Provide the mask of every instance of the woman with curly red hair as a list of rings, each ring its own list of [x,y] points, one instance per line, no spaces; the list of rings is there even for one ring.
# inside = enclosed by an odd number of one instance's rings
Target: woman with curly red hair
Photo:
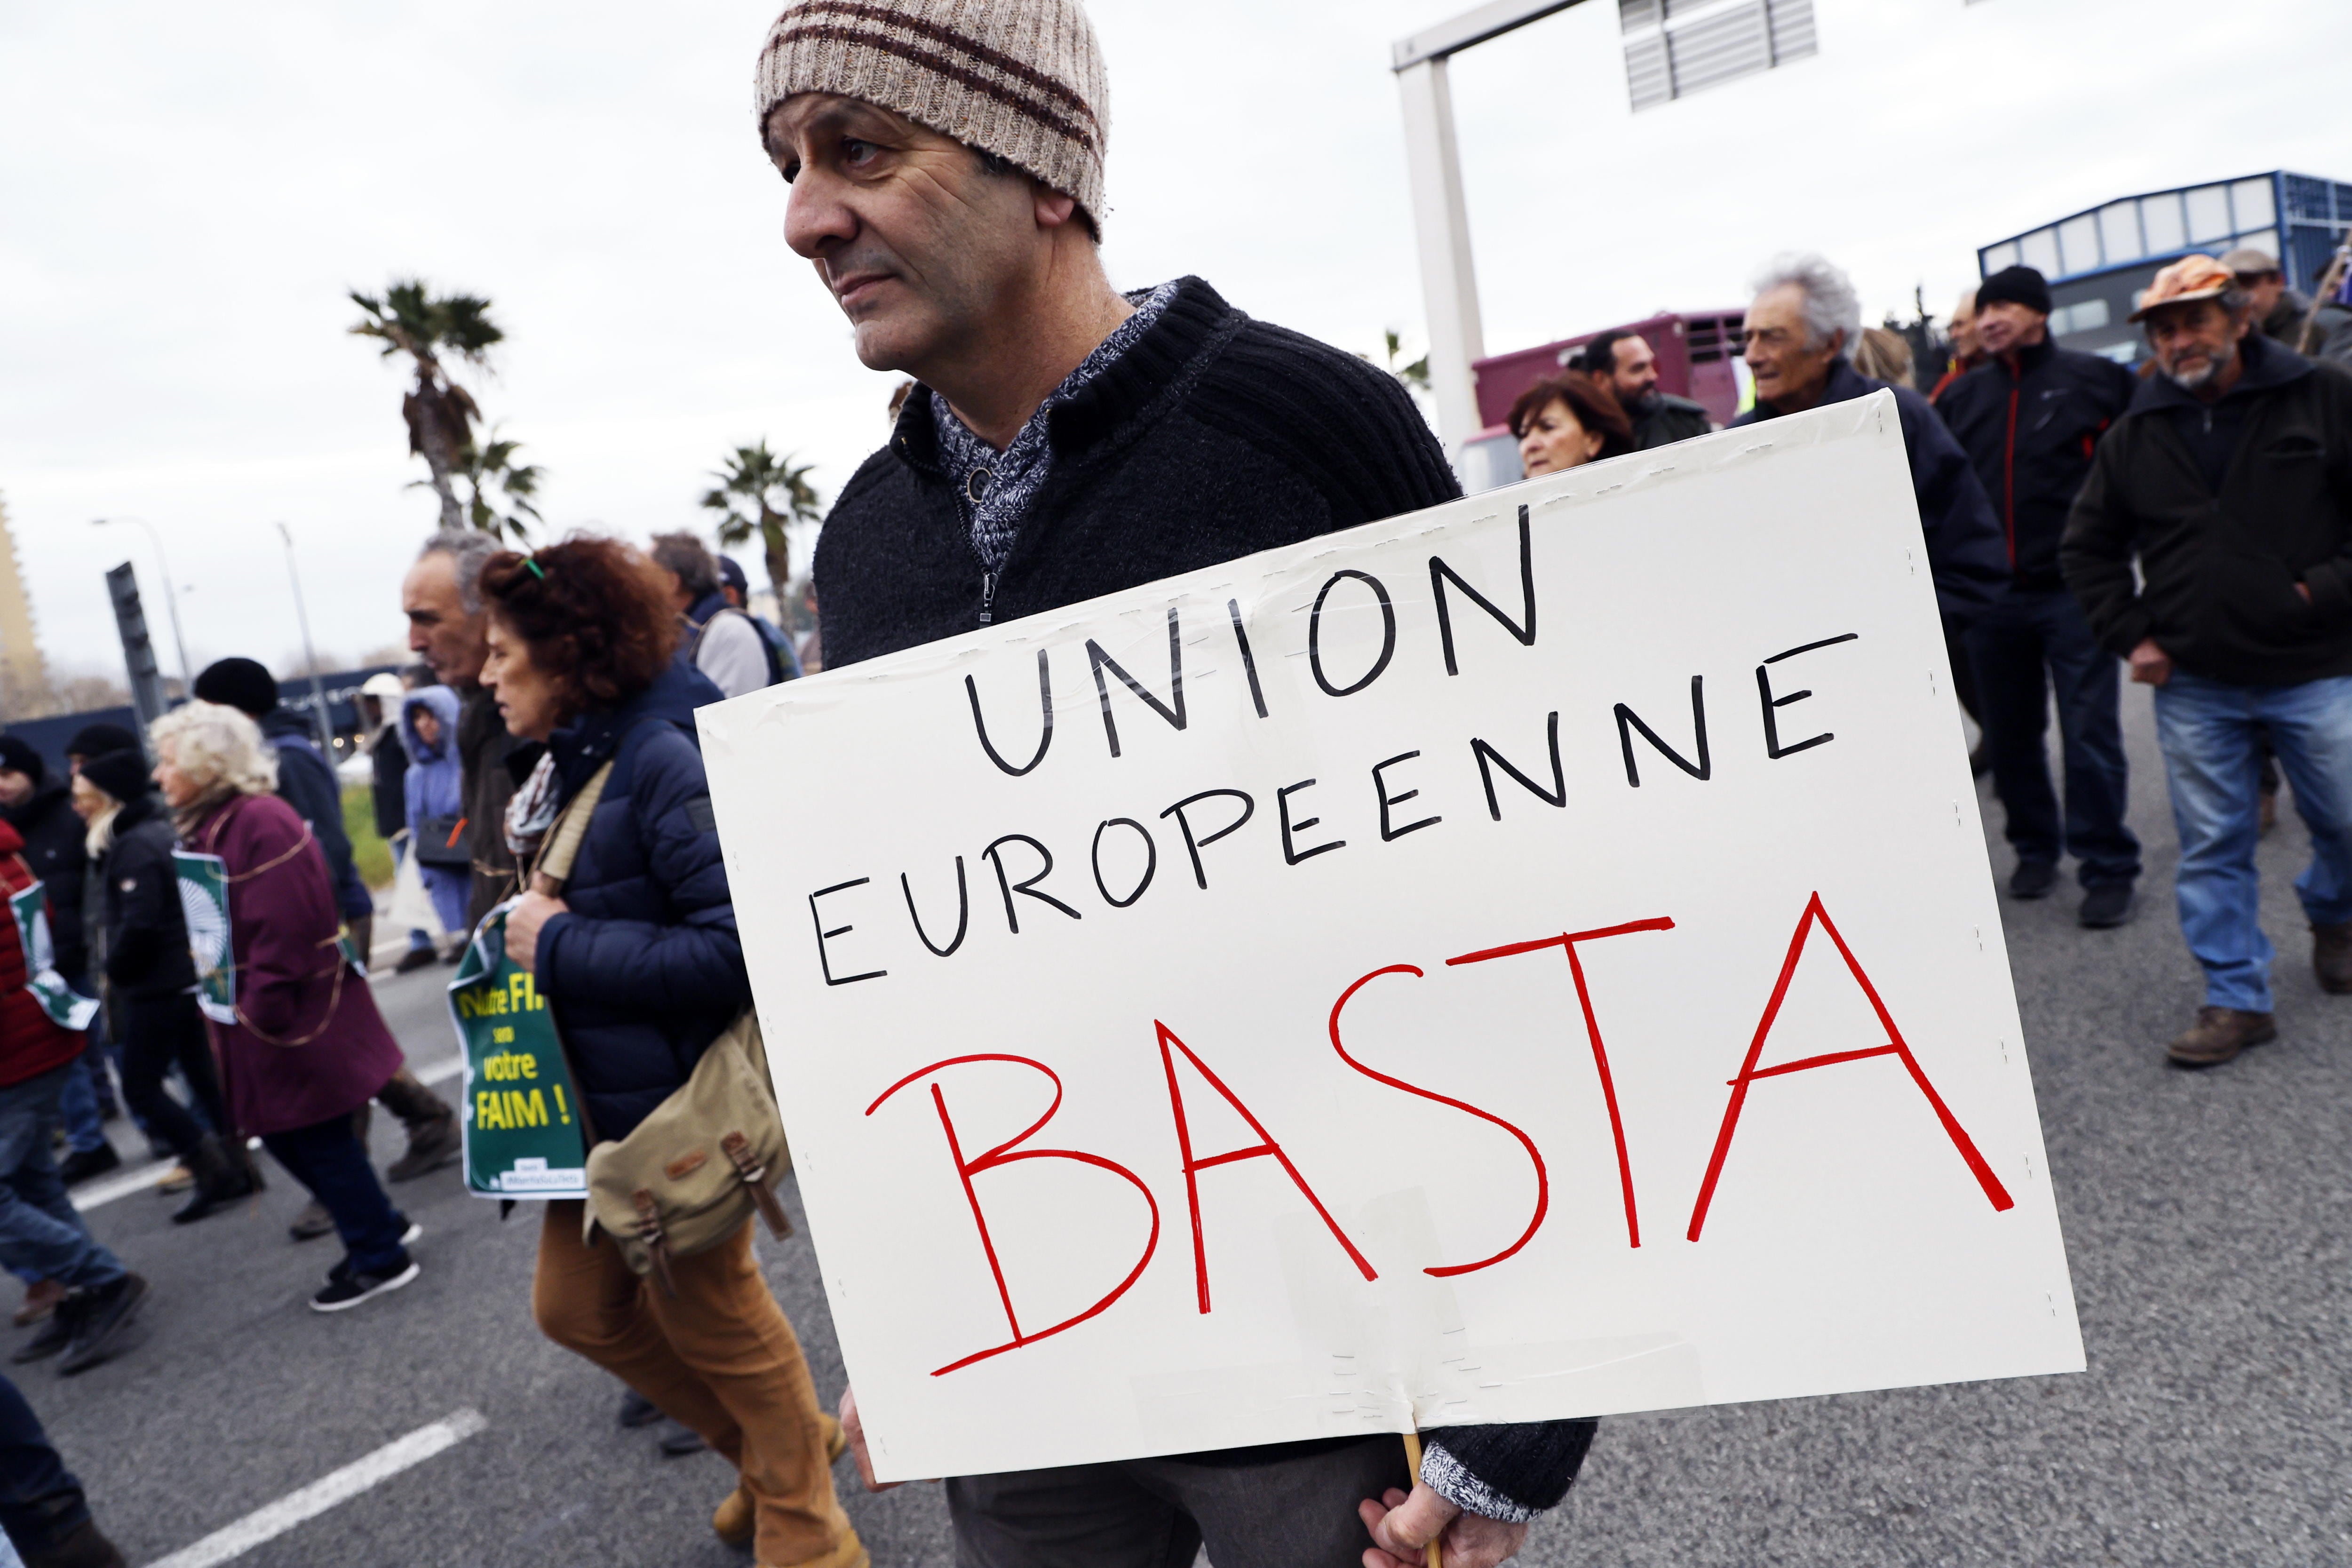
[[[646,555],[617,540],[576,536],[528,555],[504,552],[486,563],[479,583],[489,621],[483,677],[510,732],[545,748],[532,773],[517,791],[505,825],[509,845],[527,866],[567,805],[608,762],[612,766],[560,897],[526,891],[507,915],[507,952],[551,1005],[594,1139],[622,1139],[686,1081],[698,1059],[749,1003],[750,991],[691,711],[721,695],[704,676],[675,658],[680,630],[667,583]],[[837,1428],[819,1408],[802,1350],[751,1256],[749,1221],[719,1247],[672,1261],[673,1295],[635,1276],[610,1241],[584,1241],[582,1202],[549,1202],[534,1281],[533,1313],[547,1336],[613,1373],[738,1466],[740,1483],[712,1520],[722,1539],[757,1545],[758,1563],[851,1568],[866,1559],[833,1492],[828,1453]]]

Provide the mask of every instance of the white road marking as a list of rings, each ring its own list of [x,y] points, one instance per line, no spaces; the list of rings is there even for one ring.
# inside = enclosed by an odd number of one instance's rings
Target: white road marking
[[[153,1563],[149,1568],[208,1568],[235,1559],[395,1475],[486,1429],[487,1420],[477,1409],[466,1408],[405,1436],[304,1488]]]
[[[70,1192],[72,1205],[77,1211],[85,1213],[135,1193],[152,1189],[177,1166],[177,1161],[165,1160],[120,1173],[104,1180],[85,1184]]]
[[[165,1160],[122,1172],[102,1180],[85,1184],[69,1194],[76,1212],[86,1213],[131,1194],[152,1189],[177,1166],[178,1161]],[[454,1058],[416,1070],[415,1077],[429,1086],[462,1076],[465,1065],[464,1058]]]

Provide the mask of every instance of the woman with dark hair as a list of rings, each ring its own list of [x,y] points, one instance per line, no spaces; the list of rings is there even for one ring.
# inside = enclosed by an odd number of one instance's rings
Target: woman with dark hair
[[[226,1148],[221,1138],[232,1124],[222,1098],[205,1023],[194,995],[196,980],[173,856],[175,835],[163,799],[149,789],[149,766],[135,744],[84,760],[74,779],[76,804],[88,821],[87,852],[99,873],[86,914],[102,933],[107,1001],[122,1044],[123,1098],[146,1126],[193,1176],[196,1194],[172,1217],[184,1225],[207,1216],[255,1190],[241,1148]],[[205,1123],[163,1088],[165,1073],[177,1065]]]
[[[1580,373],[1566,372],[1537,383],[1519,396],[1511,408],[1507,424],[1518,441],[1524,474],[1530,478],[1633,451],[1632,426],[1613,395]]]
[[[750,989],[693,724],[693,708],[720,697],[706,678],[674,657],[681,633],[666,575],[643,554],[615,540],[576,536],[528,555],[500,553],[481,573],[489,651],[481,675],[511,733],[544,744],[544,753],[515,795],[505,826],[509,845],[527,868],[568,804],[609,763],[562,897],[526,891],[506,916],[507,952],[551,1005],[593,1141],[622,1139],[685,1082],[701,1056],[749,1003]],[[820,1409],[800,1346],[751,1256],[749,1221],[719,1247],[672,1262],[673,1295],[635,1275],[609,1239],[584,1237],[581,1201],[549,1202],[534,1281],[533,1313],[546,1336],[612,1372],[739,1467],[740,1484],[712,1519],[730,1543],[755,1542],[760,1564],[858,1568],[867,1558],[834,1496],[829,1464],[835,1426]]]

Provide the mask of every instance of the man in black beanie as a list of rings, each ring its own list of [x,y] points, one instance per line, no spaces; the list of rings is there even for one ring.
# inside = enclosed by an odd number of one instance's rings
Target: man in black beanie
[[[2137,386],[2132,372],[2111,359],[2057,347],[2046,326],[2053,303],[2042,274],[2021,265],[1994,273],[1978,289],[1976,331],[1984,362],[1948,387],[1937,409],[1968,453],[2002,523],[2011,577],[2005,591],[1966,637],[1996,785],[2018,862],[2009,885],[2012,897],[2039,900],[2055,889],[2062,849],[2075,856],[2084,896],[2079,921],[2094,929],[2121,925],[2134,913],[2140,847],[2125,820],[2128,785],[2119,723],[2120,659],[2101,646],[2060,574],[2057,546],[2102,435],[2130,404]],[[2048,691],[2056,694],[2065,783],[2063,811],[2049,772],[2046,740]]]
[[[235,708],[254,718],[278,761],[278,794],[308,823],[326,857],[339,903],[364,961],[372,931],[373,900],[356,872],[342,814],[341,785],[301,715],[278,704],[277,680],[256,660],[233,657],[215,662],[196,677],[193,693],[199,700]],[[410,1139],[406,1152],[385,1171],[394,1182],[409,1180],[457,1159],[461,1152],[461,1136],[454,1111],[404,1067],[374,1098],[402,1120]],[[298,1241],[329,1234],[334,1226],[323,1205],[314,1200],[289,1227]]]

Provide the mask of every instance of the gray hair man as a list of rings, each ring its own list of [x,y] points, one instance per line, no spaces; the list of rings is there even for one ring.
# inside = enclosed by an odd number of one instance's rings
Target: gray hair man
[[[2133,679],[2150,686],[2181,846],[2175,893],[2187,942],[2205,973],[2205,1000],[2193,1025],[2168,1046],[2169,1060],[2183,1067],[2214,1066],[2277,1036],[2268,970],[2275,953],[2260,923],[2258,871],[2260,733],[2265,727],[2310,833],[2313,860],[2294,885],[2313,933],[2312,963],[2323,991],[2352,994],[2352,379],[2318,367],[2255,330],[2254,304],[2226,264],[2195,254],[2159,271],[2131,319],[2141,322],[2158,368],[2100,444],[2060,545],[2060,566],[2101,642],[2126,659]]]
[[[461,703],[457,742],[461,769],[464,827],[473,860],[468,920],[477,926],[489,909],[516,890],[519,872],[502,830],[507,805],[516,786],[505,762],[515,742],[479,678],[487,652],[487,616],[478,589],[482,568],[502,548],[497,538],[476,529],[447,529],[430,536],[402,584],[402,605],[409,623],[408,647],[459,695]]]
[[[1950,640],[1990,605],[2009,575],[2000,525],[1969,458],[1920,393],[1866,378],[1852,368],[1848,355],[1863,331],[1860,299],[1846,274],[1820,256],[1808,253],[1778,256],[1755,275],[1743,331],[1744,355],[1755,384],[1756,405],[1732,421],[1738,427],[1887,389],[1895,396],[1932,576]]]
[[[653,536],[649,557],[669,580],[674,603],[686,626],[680,654],[712,681],[726,697],[732,698],[771,684],[778,678],[765,640],[747,613],[731,605],[724,588],[719,559],[693,534],[681,531]]]
[[[833,668],[1446,500],[1459,492],[1435,439],[1395,381],[1345,353],[1246,317],[1196,277],[1120,294],[1099,258],[1108,100],[1107,69],[1078,0],[802,0],[777,19],[757,65],[755,111],[767,153],[791,185],[784,235],[840,304],[864,364],[917,378],[888,442],[845,486],[817,544],[814,567],[826,666]],[[1219,1563],[1420,1562],[1423,1544],[1442,1532],[1453,1568],[1484,1568],[1517,1552],[1529,1519],[1562,1498],[1591,1439],[1591,1422],[1436,1430],[1418,1478],[1408,1476],[1393,1436],[950,1479],[948,1498],[965,1568],[1156,1568],[1205,1548]],[[845,1395],[844,1423],[857,1439],[854,1400]]]

